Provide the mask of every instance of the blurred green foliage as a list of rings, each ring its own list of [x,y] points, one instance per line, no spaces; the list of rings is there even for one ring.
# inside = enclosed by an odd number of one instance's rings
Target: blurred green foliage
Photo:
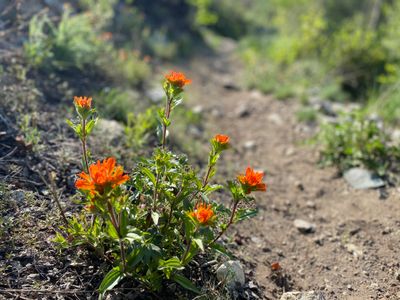
[[[379,0],[368,0],[364,1],[352,0],[282,0],[260,1],[248,1],[247,9],[242,12],[243,18],[250,21],[247,27],[247,33],[241,37],[240,52],[247,66],[248,71],[247,82],[249,86],[280,95],[283,86],[287,94],[298,96],[308,96],[318,90],[320,97],[341,101],[346,100],[364,101],[387,90],[393,90],[392,85],[398,84],[399,80],[398,72],[400,64],[399,53],[400,34],[398,30],[400,23],[400,5],[399,1]]]
[[[111,41],[112,35],[102,30],[107,27],[113,16],[113,10],[112,1],[93,1],[85,0],[86,4],[91,10],[80,13],[73,13],[71,9],[66,7],[58,23],[53,21],[46,15],[36,15],[31,19],[29,29],[29,39],[24,45],[24,51],[27,62],[33,68],[50,72],[55,71],[91,73],[97,72],[121,83],[125,82],[134,86],[138,85],[146,79],[150,71],[148,64],[141,59],[139,54],[133,51],[128,52],[123,49],[116,48]]]
[[[399,163],[400,157],[399,149],[391,144],[390,138],[379,125],[375,120],[365,118],[362,113],[356,113],[344,116],[344,119],[339,122],[325,124],[316,138],[321,143],[321,148],[320,152],[322,165],[335,165],[342,171],[346,170],[352,167],[362,166],[376,172],[379,176],[387,175],[387,171],[393,171],[393,168]]]

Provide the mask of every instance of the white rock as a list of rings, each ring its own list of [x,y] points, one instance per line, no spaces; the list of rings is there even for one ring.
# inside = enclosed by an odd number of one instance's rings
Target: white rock
[[[153,103],[158,103],[162,102],[165,96],[165,91],[161,88],[155,87],[155,88],[148,90],[147,95]]]
[[[363,255],[363,251],[357,246],[353,244],[349,243],[344,245],[346,246],[345,247],[348,252],[352,254],[353,254],[353,256],[357,257],[361,257]]]
[[[384,186],[385,182],[381,179],[367,170],[360,168],[352,168],[345,172],[343,176],[344,178],[353,188],[358,189],[378,188]]]
[[[292,291],[294,292],[287,292],[282,295],[280,299],[281,300],[319,300],[324,299],[322,293],[313,291],[302,292],[296,291]]]
[[[249,150],[254,150],[257,146],[255,141],[251,140],[247,141],[243,144],[244,149]]]
[[[237,285],[241,287],[245,284],[245,275],[242,267],[239,261],[230,260],[225,262],[217,269],[216,274],[217,278],[220,282],[224,282],[227,287],[231,288],[235,288]]]
[[[283,121],[280,115],[275,113],[273,113],[268,116],[268,120],[277,125],[282,125],[283,123]]]
[[[294,220],[294,226],[302,233],[311,233],[315,232],[316,226],[315,224],[308,222],[304,220],[299,219],[295,219],[297,220]]]

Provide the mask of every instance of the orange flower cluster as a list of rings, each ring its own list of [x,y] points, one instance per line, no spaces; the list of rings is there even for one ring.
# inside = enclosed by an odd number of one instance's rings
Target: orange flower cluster
[[[229,142],[229,138],[230,140],[229,136],[221,134],[217,134],[214,138],[214,140],[218,143],[222,145],[227,145]]]
[[[191,83],[191,80],[186,77],[184,73],[172,71],[171,72],[166,75],[165,74],[165,79],[171,84],[177,87],[182,88],[186,85]]]
[[[79,107],[82,108],[87,109],[91,109],[92,99],[91,97],[85,97],[87,96],[79,97],[75,96],[74,99],[74,104]]]
[[[262,181],[264,174],[263,172],[257,172],[253,169],[249,167],[247,167],[246,172],[245,174],[238,175],[238,179],[242,186],[246,194],[248,194],[252,192],[253,191],[266,191],[266,184],[262,182]]]
[[[211,205],[207,205],[203,203],[199,203],[201,204],[197,204],[194,210],[189,214],[193,217],[200,223],[204,225],[207,225],[211,223],[214,218],[214,213]]]
[[[95,163],[89,166],[89,174],[82,172],[78,175],[80,177],[76,181],[75,185],[77,189],[88,191],[93,196],[97,194],[102,195],[107,188],[113,188],[124,183],[129,179],[128,175],[124,174],[122,166],[118,165],[116,167],[116,162],[115,158],[111,157],[103,160],[103,162],[98,161]]]

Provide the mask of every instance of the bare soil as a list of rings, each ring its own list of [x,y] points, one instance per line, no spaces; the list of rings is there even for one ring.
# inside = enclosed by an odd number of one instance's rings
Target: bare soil
[[[265,171],[265,180],[268,186],[267,192],[256,194],[259,211],[258,217],[236,225],[230,232],[233,252],[247,262],[247,273],[255,273],[255,279],[264,287],[264,299],[279,299],[282,293],[289,290],[320,291],[322,299],[400,299],[400,217],[400,201],[397,188],[388,188],[381,190],[353,190],[334,168],[321,169],[317,166],[318,154],[316,147],[306,146],[304,142],[312,136],[316,129],[296,122],[295,113],[299,105],[295,100],[280,101],[256,91],[249,91],[240,87],[243,77],[242,68],[235,57],[232,43],[224,43],[219,55],[195,60],[187,71],[194,81],[190,91],[192,105],[201,106],[205,116],[209,133],[224,133],[231,137],[234,150],[225,154],[219,168],[231,177],[236,172],[242,172],[249,165]],[[317,225],[314,233],[303,234],[293,225],[294,219],[302,219]],[[273,272],[270,265],[277,261],[283,269],[279,272]]]

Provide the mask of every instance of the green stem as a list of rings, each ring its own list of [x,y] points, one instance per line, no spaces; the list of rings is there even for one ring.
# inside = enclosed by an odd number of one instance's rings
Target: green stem
[[[239,203],[239,201],[235,201],[234,204],[230,218],[230,219],[226,227],[222,230],[221,231],[217,236],[210,244],[212,244],[216,242],[226,231],[233,223],[233,219],[236,212],[237,206]]]
[[[82,136],[81,140],[82,144],[82,148],[84,164],[84,168],[86,172],[89,172],[89,167],[87,154],[86,143],[86,119],[82,118]]]
[[[166,101],[165,113],[165,117],[168,121],[170,117],[171,108],[171,104],[172,100],[168,95]],[[162,144],[162,148],[164,149],[166,145],[166,141],[167,125],[166,125],[163,120],[163,127]]]
[[[121,238],[120,227],[118,223],[117,222],[113,208],[110,202],[108,200],[107,205],[111,220],[111,222],[117,232],[119,240],[120,250],[120,254],[123,266],[123,272],[127,271],[126,270],[126,259],[125,250],[123,242]]]

